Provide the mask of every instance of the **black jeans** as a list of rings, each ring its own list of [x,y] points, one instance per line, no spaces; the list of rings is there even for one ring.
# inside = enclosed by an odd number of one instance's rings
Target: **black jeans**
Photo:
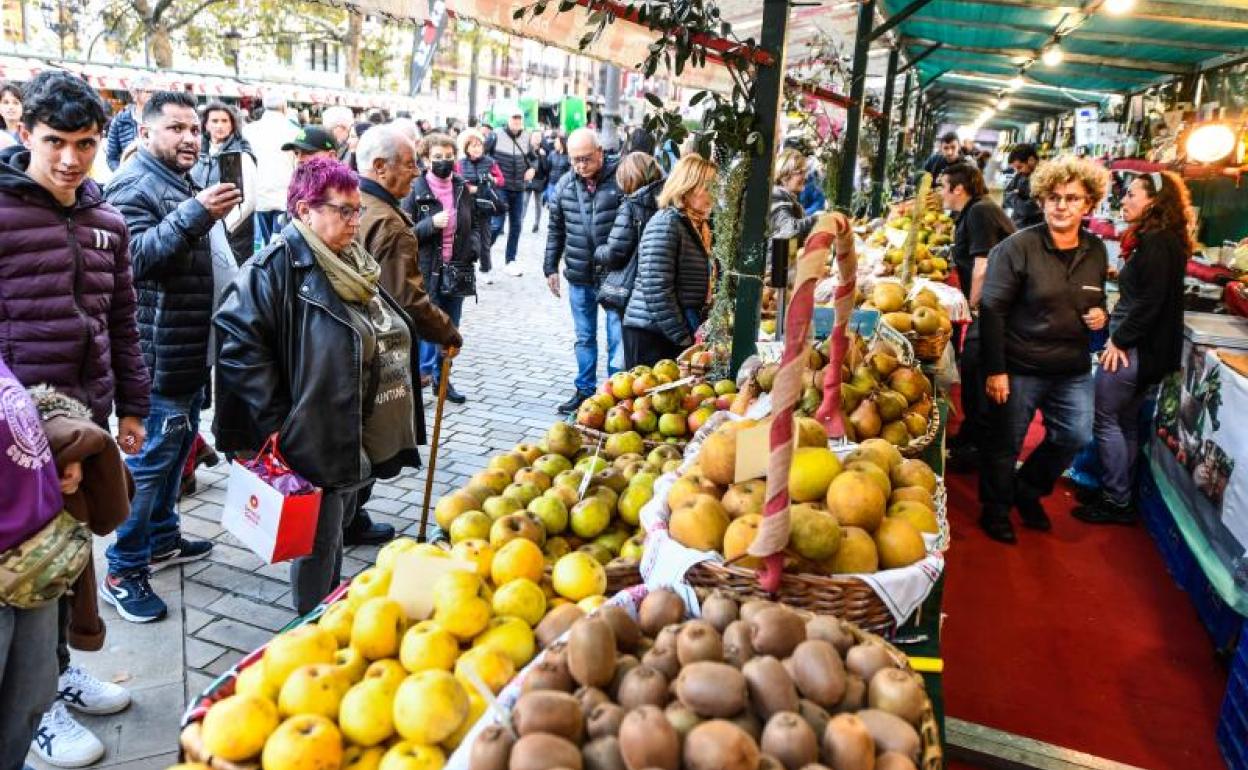
[[[981,366],[979,337],[977,328],[974,333],[968,332],[968,337],[958,362],[961,382],[960,398],[963,420],[953,443],[960,448],[975,448],[980,446],[979,437],[985,435],[990,429],[986,414],[988,406],[984,385],[985,379]]]
[[[663,359],[675,359],[684,349],[680,346],[670,341],[665,335],[641,329],[624,326],[622,331],[625,368],[630,368],[641,365],[651,366]]]

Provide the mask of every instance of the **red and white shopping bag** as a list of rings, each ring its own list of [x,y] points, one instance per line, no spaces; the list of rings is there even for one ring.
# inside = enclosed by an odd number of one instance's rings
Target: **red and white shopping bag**
[[[305,556],[311,552],[318,518],[322,492],[290,469],[280,454],[274,433],[254,459],[231,463],[221,525],[267,563],[275,563]]]

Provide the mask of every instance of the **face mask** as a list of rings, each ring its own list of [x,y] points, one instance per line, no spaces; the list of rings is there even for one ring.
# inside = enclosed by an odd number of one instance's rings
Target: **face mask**
[[[430,163],[431,170],[435,176],[444,179],[448,178],[453,172],[454,160],[435,160]]]

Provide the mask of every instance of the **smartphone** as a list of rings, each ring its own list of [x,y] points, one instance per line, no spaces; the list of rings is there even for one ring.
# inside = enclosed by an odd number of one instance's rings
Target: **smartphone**
[[[236,151],[223,152],[218,155],[218,161],[220,169],[220,182],[232,184],[236,187],[241,195],[243,194],[243,177],[241,157],[241,153]]]

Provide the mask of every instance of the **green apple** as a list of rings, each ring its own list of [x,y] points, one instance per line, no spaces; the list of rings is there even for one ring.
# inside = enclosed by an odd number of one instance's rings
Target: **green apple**
[[[468,511],[455,518],[452,522],[449,531],[451,543],[455,544],[470,539],[488,539],[492,520],[488,515],[480,511]]]
[[[572,464],[570,460],[562,455],[558,454],[547,454],[538,458],[533,464],[533,468],[545,474],[549,477],[553,479],[561,473],[572,468]]]
[[[569,521],[569,515],[568,508],[561,499],[555,496],[544,495],[531,500],[526,509],[537,516],[541,521],[548,535],[555,535],[561,533],[567,528]]]
[[[504,516],[517,512],[523,508],[519,501],[511,497],[506,497],[499,495],[486,499],[482,506],[482,511],[488,515],[492,521],[496,521]]]
[[[593,496],[585,499],[573,507],[570,513],[571,526],[573,533],[582,538],[591,538],[595,537],[604,531],[610,522],[611,516],[611,509],[604,500],[597,496]]]
[[[503,491],[502,496],[514,499],[522,506],[526,506],[533,500],[542,494],[542,490],[536,485],[532,483],[512,483]]]

